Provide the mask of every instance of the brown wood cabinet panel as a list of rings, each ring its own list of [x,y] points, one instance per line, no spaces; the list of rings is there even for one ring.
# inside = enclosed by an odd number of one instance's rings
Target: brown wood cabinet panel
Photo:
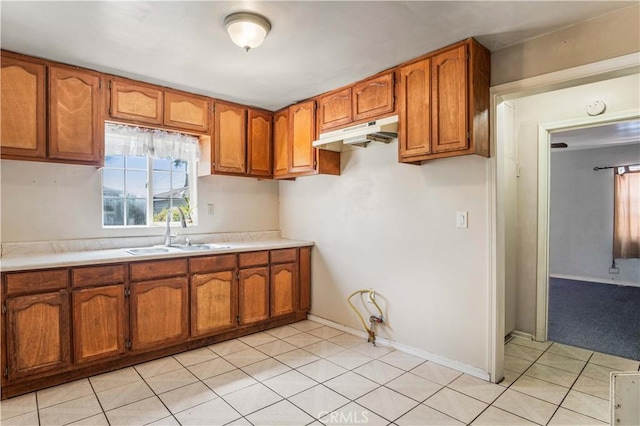
[[[124,292],[124,284],[75,291],[72,295],[74,362],[79,363],[117,356],[125,352],[125,338],[126,310]]]
[[[126,265],[122,264],[117,265],[96,266],[82,267],[77,267],[72,269],[72,285],[75,287],[80,287],[100,285],[115,284],[124,283],[126,278]]]
[[[0,78],[1,83],[0,104],[0,143],[2,156],[45,157],[46,153],[45,114],[45,91],[46,69],[44,64],[18,59],[7,53],[2,52]]]
[[[266,265],[269,263],[269,251],[258,251],[256,252],[248,252],[239,254],[239,267],[242,268],[253,266],[257,266]]]
[[[116,119],[150,124],[161,125],[163,122],[163,93],[162,89],[154,86],[142,84],[127,80],[114,78],[109,81],[110,87],[110,102],[109,113],[110,117]]]
[[[274,177],[285,176],[289,171],[289,141],[288,137],[289,131],[289,108],[278,112],[274,116],[273,135],[274,157],[274,164],[273,171]]]
[[[134,263],[130,264],[130,277],[131,281],[137,281],[186,275],[187,271],[187,259],[177,259],[173,260],[165,260]]]
[[[70,340],[69,295],[65,292],[55,292],[7,299],[7,339],[9,380],[68,367],[70,363]]]
[[[269,318],[269,266],[244,269],[240,269],[239,274],[239,323],[242,325],[253,323],[265,320]]]
[[[187,130],[191,130],[201,132],[207,132],[209,128],[209,100],[204,97],[186,94],[170,91],[165,91],[164,96],[164,124],[167,125]]]
[[[299,310],[304,311],[309,311],[311,304],[311,247],[300,247],[299,252]]]
[[[188,281],[186,277],[136,283],[131,285],[131,303],[130,307],[131,323],[131,342],[133,350],[143,350],[156,348],[180,342],[186,339],[189,331],[188,322]]]
[[[431,153],[431,111],[430,107],[431,89],[430,81],[431,77],[430,59],[427,58],[418,62],[401,67],[399,73],[400,83],[398,104],[399,120],[399,155],[401,159],[409,159],[414,156],[421,156]]]
[[[49,66],[49,157],[57,159],[70,160],[98,164],[102,162],[104,131],[104,124],[102,110],[102,85],[104,78],[102,74],[91,71],[55,66]]]
[[[341,89],[319,97],[318,103],[320,130],[324,130],[331,129],[351,123],[353,121],[352,106],[352,87]]]
[[[315,148],[313,148],[312,143],[315,138],[315,101],[308,101],[294,105],[290,107],[289,140],[289,151],[290,163],[289,172],[294,173],[314,172],[315,164]]]
[[[226,255],[218,255],[212,256],[194,257],[189,259],[189,269],[192,274],[201,273],[214,272],[235,269],[237,265],[237,256],[234,254],[228,254]]]
[[[241,106],[229,104],[221,102],[216,102],[215,106],[214,155],[214,168],[216,172],[222,172],[244,174],[246,171],[246,119],[247,109]]]
[[[394,72],[390,72],[356,83],[353,87],[353,117],[354,121],[375,117],[383,114],[392,112],[394,109]]]
[[[206,274],[197,274],[192,276],[191,281],[191,337],[198,337],[212,334],[219,331],[235,327],[236,323],[238,300],[238,289],[237,282],[234,277],[235,273],[231,270]]]
[[[24,272],[8,273],[4,275],[6,284],[6,294],[9,296],[16,294],[42,292],[67,288],[69,276],[67,269],[57,269],[55,270],[34,271]]]
[[[271,263],[287,263],[296,261],[297,249],[293,248],[288,249],[271,250],[270,257]]]
[[[268,112],[252,109],[248,109],[248,116],[247,142],[248,156],[248,175],[268,177],[272,175],[272,114]]]
[[[285,263],[271,266],[270,287],[271,309],[270,313],[272,317],[284,315],[294,312],[298,305],[297,296],[298,292],[296,268],[296,263]]]

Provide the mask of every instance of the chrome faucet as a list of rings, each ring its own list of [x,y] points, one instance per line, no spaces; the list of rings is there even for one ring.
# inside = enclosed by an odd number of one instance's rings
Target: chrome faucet
[[[164,246],[169,247],[171,246],[171,242],[172,238],[170,224],[172,219],[172,215],[173,211],[177,209],[178,213],[179,213],[181,226],[183,228],[187,228],[186,220],[183,212],[178,206],[174,206],[169,208],[166,218],[166,231],[165,235]]]

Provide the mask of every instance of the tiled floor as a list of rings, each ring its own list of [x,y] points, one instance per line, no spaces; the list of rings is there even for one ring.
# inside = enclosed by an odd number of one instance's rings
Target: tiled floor
[[[496,385],[405,353],[381,346],[374,347],[361,339],[311,321],[298,323],[36,392],[4,401],[0,404],[2,425],[179,425],[319,425],[323,424],[412,425],[547,425],[580,425],[605,424],[608,420],[608,375],[611,370],[638,370],[640,363],[558,344],[542,343],[516,338],[506,345],[506,377],[503,383]]]

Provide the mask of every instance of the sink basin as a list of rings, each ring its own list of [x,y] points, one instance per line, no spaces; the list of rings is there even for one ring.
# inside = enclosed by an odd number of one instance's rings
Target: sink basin
[[[188,245],[175,245],[171,247],[177,248],[181,250],[188,251],[201,251],[221,249],[229,248],[229,246],[214,244],[194,244]]]
[[[152,254],[165,253],[169,252],[169,248],[161,247],[151,247],[147,248],[143,248],[127,249],[125,251],[130,254],[135,255],[145,255]]]

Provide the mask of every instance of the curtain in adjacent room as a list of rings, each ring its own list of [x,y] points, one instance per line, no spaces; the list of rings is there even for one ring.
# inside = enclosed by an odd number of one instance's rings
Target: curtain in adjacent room
[[[640,171],[631,171],[626,167],[620,167],[615,169],[614,182],[614,223],[613,254],[614,258],[640,258]]]

